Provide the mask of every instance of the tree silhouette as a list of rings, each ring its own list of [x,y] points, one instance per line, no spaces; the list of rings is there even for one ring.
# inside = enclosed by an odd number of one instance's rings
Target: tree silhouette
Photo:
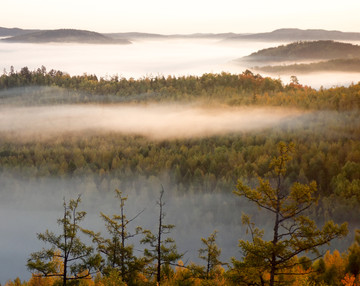
[[[161,270],[163,265],[168,266],[180,259],[183,255],[178,253],[176,245],[174,239],[168,237],[164,239],[165,236],[170,233],[174,226],[170,224],[166,225],[163,220],[165,216],[163,209],[165,202],[163,202],[164,189],[162,188],[159,199],[157,203],[159,207],[159,217],[158,230],[156,234],[154,234],[149,230],[144,230],[145,237],[141,241],[142,244],[148,244],[150,248],[144,248],[144,254],[150,263],[155,261],[155,267],[150,270],[156,274],[156,280],[160,285],[161,277]]]
[[[80,228],[79,223],[85,218],[86,212],[77,210],[81,201],[80,196],[75,200],[71,199],[67,204],[64,199],[64,209],[63,218],[58,219],[58,224],[60,225],[62,233],[58,235],[47,230],[43,233],[37,234],[38,239],[52,246],[48,249],[43,248],[41,251],[32,253],[28,259],[27,266],[30,271],[35,271],[37,275],[48,277],[62,277],[62,286],[65,286],[69,280],[91,279],[90,275],[98,270],[101,263],[101,256],[93,253],[93,248],[85,244],[80,240],[79,235]],[[59,268],[56,260],[60,260],[62,264]]]
[[[102,272],[106,275],[110,275],[114,270],[118,272],[121,279],[129,285],[132,285],[135,274],[142,270],[145,264],[144,259],[138,258],[133,254],[133,245],[127,243],[128,240],[141,233],[141,227],[136,227],[134,234],[128,231],[128,225],[138,217],[143,212],[140,212],[131,219],[127,219],[125,212],[125,203],[127,199],[127,196],[123,196],[122,192],[116,189],[116,196],[120,202],[120,214],[115,214],[110,217],[101,212],[102,219],[104,220],[107,231],[110,236],[109,238],[102,236],[100,232],[96,233],[89,230],[84,230],[85,233],[89,235],[97,246],[98,251],[106,256],[107,262]]]
[[[296,263],[296,256],[305,252],[310,252],[316,255],[319,255],[318,247],[328,243],[333,239],[342,237],[347,234],[347,224],[345,223],[340,226],[336,225],[332,220],[325,223],[322,229],[318,229],[315,222],[304,214],[317,200],[314,195],[317,189],[315,181],[307,185],[296,182],[289,188],[286,188],[283,183],[284,177],[286,174],[286,164],[292,159],[291,154],[294,149],[294,145],[280,142],[278,146],[279,156],[274,158],[270,165],[273,172],[274,188],[269,180],[259,179],[259,186],[254,189],[244,185],[240,180],[237,185],[237,189],[234,193],[239,196],[243,196],[261,208],[271,213],[274,217],[273,238],[269,241],[263,240],[263,232],[256,230],[256,232],[252,231],[253,237],[252,241],[240,240],[239,245],[244,254],[243,263],[237,264],[238,266],[263,269],[270,273],[269,284],[271,286],[275,285],[276,281],[276,277],[282,274],[286,274],[286,269],[292,268]],[[245,219],[246,224],[250,226],[251,224],[249,219]]]

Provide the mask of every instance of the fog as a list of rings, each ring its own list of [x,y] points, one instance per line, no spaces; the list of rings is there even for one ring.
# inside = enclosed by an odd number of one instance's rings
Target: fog
[[[27,65],[30,70],[35,70],[43,65],[49,69],[61,70],[72,75],[80,75],[84,73],[95,74],[100,77],[109,77],[117,75],[127,78],[141,78],[146,76],[169,75],[179,76],[186,75],[201,75],[205,73],[218,73],[222,72],[241,73],[252,66],[239,65],[235,60],[264,48],[274,47],[285,43],[269,42],[233,42],[229,43],[211,39],[176,39],[156,40],[138,40],[129,45],[100,45],[78,44],[21,44],[0,42],[0,69],[9,71],[11,66],[18,70]],[[299,82],[316,88],[322,87],[331,87],[337,85],[347,85],[360,80],[360,73],[318,73],[320,74],[298,75]],[[289,83],[290,75],[284,75],[270,74],[271,77],[280,78],[285,83]]]
[[[86,73],[93,74],[103,77],[115,75],[126,77],[140,78],[149,75],[200,75],[204,73],[228,71],[227,63],[234,59],[252,52],[255,44],[257,48],[269,47],[269,43],[239,44],[228,45],[219,43],[215,40],[176,39],[171,40],[139,40],[130,45],[99,45],[77,44],[28,44],[0,43],[0,68],[9,70],[10,66],[14,66],[16,70],[20,70],[22,66],[27,66],[31,69],[35,69],[43,65],[50,69],[62,70],[73,75]]]
[[[87,216],[81,226],[96,231],[104,231],[104,226],[99,216],[100,212],[111,215],[119,213],[119,203],[114,197],[114,192],[98,193],[91,177],[83,178],[78,177],[67,180],[50,178],[33,179],[21,179],[4,171],[0,176],[2,187],[0,195],[0,222],[2,233],[0,243],[0,262],[2,266],[0,270],[0,284],[18,276],[22,279],[29,279],[30,275],[25,266],[31,252],[37,251],[46,246],[36,239],[36,233],[45,232],[46,228],[59,234],[60,229],[56,222],[62,214],[63,197],[67,200],[81,194],[82,202],[79,209],[87,212]],[[171,186],[165,185],[165,224],[175,224],[175,229],[171,232],[171,237],[175,238],[180,252],[186,252],[183,261],[191,261],[200,262],[197,250],[202,247],[200,237],[208,237],[216,228],[219,232],[217,241],[222,250],[222,259],[227,262],[234,256],[240,258],[240,253],[237,245],[240,238],[245,238],[245,231],[241,226],[241,212],[254,213],[250,206],[230,192],[226,193],[199,193],[195,190],[189,193],[178,192]],[[163,181],[159,178],[144,179],[138,178],[130,179],[126,184],[134,187],[121,189],[128,198],[125,207],[127,217],[131,218],[143,210],[145,211],[130,225],[129,232],[139,225],[156,232],[158,209],[156,204]],[[114,179],[110,183],[110,189],[120,188],[125,183]],[[137,250],[141,249],[137,238],[131,241]],[[255,207],[255,217],[260,213]],[[141,255],[140,250],[135,253]]]
[[[154,139],[163,139],[196,137],[217,135],[235,132],[240,132],[276,126],[285,120],[301,115],[301,112],[294,109],[280,108],[248,108],[244,107],[230,108],[204,108],[188,105],[118,105],[67,105],[20,107],[0,107],[0,132],[9,134],[17,138],[37,140],[46,139],[65,133],[102,132],[112,132],[145,136]]]
[[[19,277],[28,280],[32,274],[26,269],[26,263],[30,253],[37,251],[49,246],[37,240],[36,233],[43,233],[47,229],[56,233],[62,233],[56,220],[63,215],[63,198],[67,201],[80,195],[82,200],[78,210],[87,212],[85,219],[80,225],[84,228],[101,232],[106,236],[104,224],[99,216],[101,212],[111,215],[120,213],[118,201],[113,190],[120,189],[128,198],[125,205],[125,215],[130,219],[144,211],[127,229],[132,232],[137,225],[155,232],[158,220],[158,208],[157,203],[162,184],[165,190],[164,198],[165,224],[174,224],[175,228],[169,236],[175,239],[179,251],[185,254],[182,260],[187,263],[194,262],[204,264],[198,257],[198,250],[202,247],[201,238],[209,236],[214,230],[218,230],[217,243],[222,251],[221,260],[229,263],[231,257],[241,258],[241,253],[237,243],[239,239],[251,239],[240,222],[242,213],[250,214],[257,227],[265,230],[265,239],[271,239],[273,217],[267,211],[261,210],[246,200],[233,194],[232,190],[220,193],[207,193],[196,189],[185,191],[178,191],[176,187],[166,184],[166,174],[161,175],[157,178],[128,178],[126,182],[109,177],[109,191],[99,192],[95,184],[96,176],[74,177],[70,179],[42,178],[33,178],[23,179],[16,174],[6,171],[0,172],[1,191],[0,196],[0,222],[1,228],[0,251],[0,283],[4,284],[7,280]],[[353,236],[349,235],[346,239],[331,244],[342,252],[351,242]],[[128,241],[134,245],[136,255],[142,255],[143,246],[139,244],[140,236]],[[90,240],[85,236],[81,234],[82,240],[90,244]]]

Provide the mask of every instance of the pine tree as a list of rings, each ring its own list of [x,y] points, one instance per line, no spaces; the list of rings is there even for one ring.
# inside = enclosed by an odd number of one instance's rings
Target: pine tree
[[[175,226],[170,224],[167,225],[163,222],[165,215],[163,208],[165,204],[163,201],[164,188],[161,189],[159,201],[157,203],[159,206],[159,217],[158,230],[156,234],[154,234],[149,230],[144,230],[145,237],[141,240],[141,244],[148,244],[150,248],[144,248],[144,254],[147,259],[149,263],[155,262],[155,267],[151,267],[151,272],[156,273],[156,280],[160,285],[161,279],[161,274],[162,266],[168,266],[174,263],[184,255],[178,253],[176,245],[174,239],[168,237],[164,239],[164,235],[165,236],[170,233]]]
[[[137,235],[141,233],[141,227],[136,227],[135,233],[130,233],[128,230],[128,225],[136,219],[142,212],[139,212],[136,216],[131,219],[127,219],[125,212],[125,203],[127,199],[127,196],[123,196],[122,192],[116,189],[116,196],[120,202],[120,214],[115,214],[110,217],[101,212],[102,219],[104,220],[107,231],[110,236],[111,237],[107,238],[98,233],[88,230],[84,230],[85,233],[89,235],[97,246],[98,251],[106,256],[106,264],[102,272],[106,275],[115,275],[113,271],[118,271],[120,279],[130,285],[135,277],[137,272],[141,271],[145,264],[144,259],[137,258],[133,253],[133,244],[128,244],[127,241]]]
[[[51,245],[49,249],[44,248],[40,251],[32,253],[27,263],[27,268],[38,275],[45,277],[61,277],[63,286],[67,285],[68,281],[92,278],[91,274],[97,271],[101,263],[101,255],[95,254],[92,246],[88,246],[80,240],[79,234],[80,228],[79,223],[85,218],[86,212],[77,210],[81,201],[80,196],[75,200],[71,199],[67,204],[64,199],[64,209],[63,218],[58,219],[58,224],[60,225],[62,233],[58,235],[47,230],[43,233],[37,234],[38,239]],[[57,263],[58,259],[63,263],[60,271]]]
[[[216,237],[217,233],[216,229],[207,239],[203,238],[201,238],[202,243],[204,244],[204,248],[199,249],[199,258],[205,260],[206,264],[206,278],[209,279],[212,272],[215,267],[223,264],[219,259],[219,257],[221,253],[221,249],[217,246],[216,241]]]
[[[314,221],[304,214],[316,201],[315,194],[317,190],[316,183],[312,182],[308,185],[295,182],[290,188],[286,188],[283,183],[284,177],[286,174],[286,165],[291,159],[291,154],[294,149],[294,145],[281,142],[278,144],[279,156],[274,158],[271,162],[270,166],[273,171],[274,185],[270,181],[259,178],[259,186],[254,189],[244,185],[240,180],[237,185],[237,189],[234,193],[239,196],[243,196],[261,208],[268,211],[274,216],[273,238],[269,241],[263,240],[263,233],[257,229],[255,238],[251,241],[240,240],[239,245],[244,254],[243,263],[237,263],[238,267],[258,268],[262,271],[266,270],[270,273],[269,284],[271,286],[275,285],[276,281],[276,277],[282,274],[286,274],[286,270],[292,268],[297,255],[308,252],[319,255],[318,247],[328,243],[335,238],[341,238],[347,234],[347,224],[345,223],[340,226],[336,225],[333,221],[327,221],[320,230]],[[251,225],[249,220],[245,220],[248,226]]]

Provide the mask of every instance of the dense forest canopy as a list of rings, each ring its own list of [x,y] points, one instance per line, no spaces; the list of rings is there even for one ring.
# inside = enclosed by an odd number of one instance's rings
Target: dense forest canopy
[[[208,105],[217,105],[221,104],[228,105],[285,106],[311,110],[355,110],[359,108],[359,98],[360,84],[353,84],[348,87],[338,87],[316,90],[310,87],[300,85],[295,80],[285,86],[280,79],[274,79],[255,74],[248,70],[240,74],[223,73],[219,74],[205,74],[201,76],[184,76],[180,77],[168,76],[145,77],[138,79],[127,79],[116,75],[109,78],[99,78],[95,75],[71,76],[65,72],[53,70],[48,71],[43,67],[31,72],[26,66],[16,73],[11,66],[10,71],[5,71],[0,77],[0,95],[2,99],[2,104],[11,104],[20,98],[19,104],[33,105],[45,104],[79,103],[94,102],[98,103],[129,102],[182,102],[186,103],[193,102],[202,103]],[[30,88],[30,87],[55,87],[60,88],[55,96],[47,88]]]

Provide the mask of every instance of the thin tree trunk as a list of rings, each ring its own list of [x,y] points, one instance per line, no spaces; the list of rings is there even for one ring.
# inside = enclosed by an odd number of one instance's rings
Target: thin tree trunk
[[[278,178],[276,193],[276,215],[274,227],[274,234],[272,243],[273,245],[272,255],[271,259],[270,280],[269,286],[274,286],[276,270],[276,246],[278,242],[279,236],[278,231],[279,233],[279,224],[280,204],[280,195],[281,177],[279,173]],[[283,162],[281,162],[281,169],[283,165]]]
[[[162,210],[163,205],[162,203],[163,189],[160,196],[159,204],[160,208],[159,221],[158,240],[157,251],[157,261],[158,259],[157,268],[157,281],[160,286],[161,274],[161,243],[162,225],[162,215],[163,217]]]
[[[125,227],[124,222],[125,224],[124,217],[124,203],[122,199],[121,200],[121,253],[120,251],[121,259],[121,276],[123,281],[125,281],[125,256],[124,258],[125,252]]]
[[[63,268],[64,266],[63,275],[63,286],[66,286],[67,279],[67,258],[68,254],[67,237],[66,220],[67,219],[66,212],[66,205],[64,200],[64,225],[63,229],[64,233],[64,241],[65,245],[64,250],[64,255]]]

